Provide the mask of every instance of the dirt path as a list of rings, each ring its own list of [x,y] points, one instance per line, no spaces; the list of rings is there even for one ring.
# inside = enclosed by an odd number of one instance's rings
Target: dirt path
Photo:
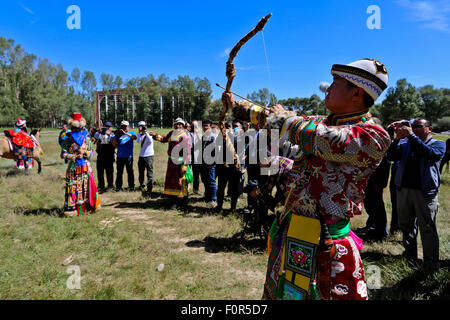
[[[132,222],[142,225],[151,232],[158,235],[162,240],[161,245],[169,245],[173,253],[183,255],[187,255],[197,262],[207,266],[219,266],[223,268],[224,264],[230,266],[226,271],[227,275],[231,278],[243,278],[255,284],[252,288],[242,296],[252,299],[260,299],[265,278],[265,267],[255,268],[251,263],[243,264],[242,259],[266,259],[262,254],[257,255],[236,254],[236,252],[225,250],[217,250],[208,240],[211,235],[217,236],[221,229],[217,230],[217,226],[220,222],[220,218],[216,216],[212,215],[198,217],[196,213],[185,215],[177,210],[167,210],[155,209],[150,206],[146,208],[134,208],[136,201],[140,199],[144,204],[146,200],[142,198],[123,201],[119,194],[109,192],[101,195],[102,206],[114,211],[120,218],[124,218]],[[226,243],[229,239],[219,235],[219,241],[224,238]],[[205,227],[198,230],[201,225]]]

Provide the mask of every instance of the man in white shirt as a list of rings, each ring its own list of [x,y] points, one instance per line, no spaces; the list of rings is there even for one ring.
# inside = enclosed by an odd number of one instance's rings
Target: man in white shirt
[[[145,191],[149,194],[151,194],[153,185],[153,168],[154,154],[153,139],[146,130],[146,125],[145,121],[140,121],[138,124],[139,131],[137,137],[137,143],[140,143],[141,147],[138,163],[140,190]],[[147,185],[144,184],[144,175],[146,169],[147,171]]]

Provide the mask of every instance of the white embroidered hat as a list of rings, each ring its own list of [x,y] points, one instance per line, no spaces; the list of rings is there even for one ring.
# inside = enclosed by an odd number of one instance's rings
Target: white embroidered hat
[[[124,120],[124,121],[121,122],[121,126],[129,126],[129,122]]]
[[[366,58],[350,63],[346,65],[334,64],[331,70],[331,74],[340,76],[351,82],[361,88],[371,96],[375,101],[387,87],[388,79],[388,73],[384,65],[380,62],[376,60]]]

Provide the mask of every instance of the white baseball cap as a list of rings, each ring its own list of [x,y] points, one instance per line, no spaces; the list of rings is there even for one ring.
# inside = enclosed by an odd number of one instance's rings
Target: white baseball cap
[[[144,121],[140,121],[138,124],[138,126],[146,126],[146,122]]]
[[[124,120],[124,121],[121,122],[121,126],[129,126],[129,122]]]
[[[175,120],[173,124],[181,123],[183,126],[186,124],[184,120],[182,118],[179,118],[175,119]]]

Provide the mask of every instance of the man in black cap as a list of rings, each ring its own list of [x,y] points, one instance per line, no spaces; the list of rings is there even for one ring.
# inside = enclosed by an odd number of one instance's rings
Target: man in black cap
[[[114,148],[112,144],[112,141],[114,137],[113,126],[111,122],[107,122],[105,127],[95,133],[94,137],[96,141],[97,145],[97,166],[98,184],[98,188],[100,192],[104,192],[105,190],[104,172],[106,172],[106,176],[108,185],[108,190],[112,189],[114,184],[113,179],[113,166],[115,154]]]

